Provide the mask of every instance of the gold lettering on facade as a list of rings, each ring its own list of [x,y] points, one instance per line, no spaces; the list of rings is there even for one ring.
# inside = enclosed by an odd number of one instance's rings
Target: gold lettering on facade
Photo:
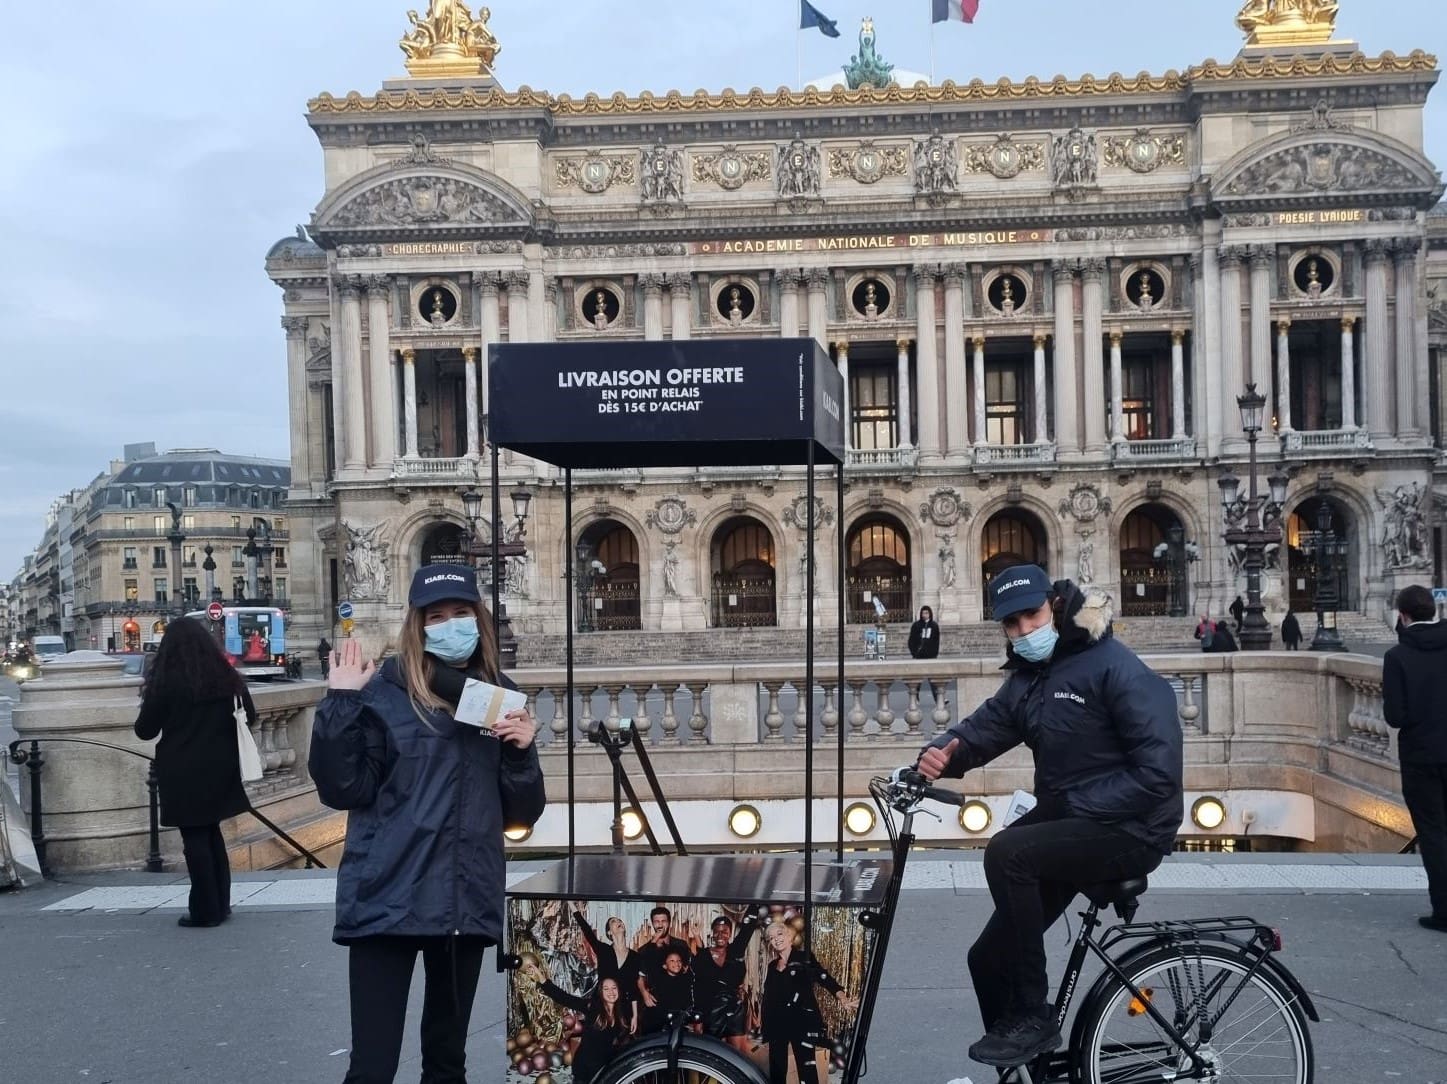
[[[784,254],[812,251],[859,251],[938,247],[972,247],[1050,242],[1055,232],[1049,229],[992,229],[976,231],[883,235],[843,236],[828,236],[808,238],[756,238],[698,242],[690,245],[690,252],[703,255]]]
[[[1335,209],[1316,211],[1294,211],[1278,212],[1275,218],[1275,225],[1320,225],[1364,222],[1366,217],[1363,209]]]
[[[384,256],[451,255],[472,254],[475,250],[472,242],[416,242],[414,243],[389,243],[382,246]]]

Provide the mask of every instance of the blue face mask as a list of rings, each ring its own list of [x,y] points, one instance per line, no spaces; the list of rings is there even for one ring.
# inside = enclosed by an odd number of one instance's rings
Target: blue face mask
[[[455,664],[467,661],[476,650],[479,640],[477,620],[473,615],[451,619],[425,628],[425,650],[445,663]]]
[[[1058,631],[1052,621],[1034,630],[1030,633],[1011,640],[1011,646],[1015,654],[1028,662],[1039,662],[1048,659],[1053,653],[1059,637]]]

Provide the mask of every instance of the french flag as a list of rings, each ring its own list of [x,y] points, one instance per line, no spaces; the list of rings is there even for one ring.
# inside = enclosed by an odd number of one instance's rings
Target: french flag
[[[978,12],[980,0],[932,0],[932,24],[947,21],[960,21],[968,24],[973,22]]]

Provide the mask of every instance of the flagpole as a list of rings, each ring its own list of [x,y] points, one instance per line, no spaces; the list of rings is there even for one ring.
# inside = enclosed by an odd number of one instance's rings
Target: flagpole
[[[930,86],[936,85],[935,74],[935,24],[932,20],[931,25],[929,51],[930,75]]]

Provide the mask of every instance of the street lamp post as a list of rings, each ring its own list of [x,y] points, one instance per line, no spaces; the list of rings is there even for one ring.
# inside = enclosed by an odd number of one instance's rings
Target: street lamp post
[[[1189,566],[1199,558],[1199,551],[1195,542],[1185,540],[1183,527],[1176,525],[1167,530],[1166,539],[1155,547],[1153,555],[1156,559],[1165,561],[1168,580],[1168,616],[1185,616],[1189,611]]]
[[[497,539],[495,565],[483,560],[493,549],[492,545],[483,546],[479,536],[479,524],[482,518],[483,493],[472,486],[460,493],[468,523],[467,552],[472,563],[479,572],[480,587],[490,589],[495,582],[498,586],[497,624],[502,669],[512,669],[516,664],[518,645],[507,610],[505,595],[507,561],[526,556],[526,524],[533,492],[520,482],[512,489],[511,496],[515,523],[510,531],[501,534],[501,523],[492,523],[493,538]]]
[[[259,595],[263,606],[270,606],[272,602],[272,559],[274,548],[271,537],[271,526],[263,517],[254,517],[254,527],[259,533],[261,541],[254,548],[257,556],[258,584]],[[260,576],[260,567],[264,562],[266,570],[265,576]]]
[[[180,509],[176,504],[168,502],[167,506],[172,516],[172,529],[166,537],[171,547],[172,571],[172,588],[171,611],[176,617],[185,616],[185,604],[182,594],[182,547],[187,537],[181,530],[182,514]]]
[[[1315,651],[1346,651],[1337,626],[1336,616],[1340,603],[1334,558],[1338,547],[1332,528],[1332,514],[1330,506],[1325,498],[1325,486],[1318,485],[1319,500],[1316,515],[1316,536],[1315,540],[1316,578],[1313,605],[1316,613],[1317,623],[1310,650]]]
[[[1222,536],[1228,546],[1241,546],[1244,553],[1243,567],[1247,581],[1247,597],[1239,644],[1245,650],[1270,650],[1273,632],[1265,620],[1261,594],[1261,575],[1265,567],[1267,547],[1281,541],[1280,512],[1289,479],[1278,468],[1268,479],[1269,499],[1258,493],[1256,445],[1262,425],[1266,398],[1256,391],[1256,384],[1249,383],[1245,394],[1237,397],[1243,430],[1247,435],[1249,447],[1248,496],[1243,500],[1239,495],[1240,480],[1228,472],[1219,479],[1227,527]]]
[[[208,541],[203,550],[205,558],[201,568],[205,574],[206,601],[220,601],[221,594],[216,585],[215,575],[217,567],[213,557],[214,549]]]

